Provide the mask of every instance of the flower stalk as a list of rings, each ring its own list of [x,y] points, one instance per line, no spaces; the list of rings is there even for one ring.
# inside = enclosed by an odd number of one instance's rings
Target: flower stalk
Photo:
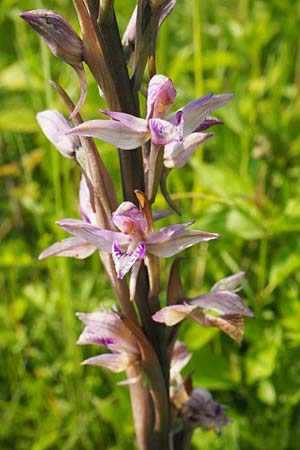
[[[219,238],[219,234],[190,228],[194,225],[194,221],[159,227],[155,222],[169,213],[154,210],[159,187],[168,204],[178,213],[177,205],[172,202],[166,183],[169,172],[185,165],[199,146],[214,135],[205,130],[223,121],[208,114],[232,100],[232,94],[207,95],[186,104],[176,111],[169,113],[176,96],[176,90],[171,80],[165,75],[157,74],[156,41],[160,26],[175,7],[176,0],[138,0],[122,40],[120,36],[113,0],[73,0],[82,33],[81,39],[61,15],[50,10],[38,10],[20,14],[45,41],[54,55],[73,67],[80,80],[81,94],[76,106],[62,87],[51,81],[70,115],[71,123],[58,111],[47,110],[37,114],[37,119],[46,136],[61,154],[76,163],[82,174],[79,190],[79,218],[63,218],[56,223],[69,234],[63,241],[54,243],[40,254],[40,259],[56,256],[85,259],[97,250],[119,305],[111,310],[76,314],[85,326],[77,343],[81,345],[96,344],[106,348],[106,352],[85,360],[83,364],[96,366],[116,372],[126,372],[127,378],[119,384],[129,387],[137,441],[139,450],[188,450],[193,431],[197,427],[218,432],[230,422],[223,412],[223,406],[217,403],[207,390],[193,387],[191,375],[182,376],[181,371],[191,358],[185,345],[177,340],[183,319],[193,320],[203,327],[217,327],[240,344],[243,336],[245,318],[254,316],[238,294],[244,273],[240,272],[215,283],[209,292],[190,298],[186,294],[181,281],[179,263],[182,258],[177,256],[171,267],[165,294],[161,288],[160,258],[172,258],[191,246]],[[86,96],[86,86],[83,62],[87,65],[107,105],[101,112],[106,118],[85,121],[80,111]],[[118,149],[123,199],[117,199],[117,191],[112,175],[104,164],[94,138],[110,143]],[[145,93],[147,102],[145,117],[140,113],[139,90]]]

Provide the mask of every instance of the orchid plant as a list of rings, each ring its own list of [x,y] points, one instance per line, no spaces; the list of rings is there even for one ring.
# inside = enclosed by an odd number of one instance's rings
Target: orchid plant
[[[79,79],[81,94],[76,106],[62,87],[53,81],[51,83],[61,97],[69,113],[69,120],[56,110],[48,110],[37,113],[37,120],[45,135],[64,157],[72,159],[82,172],[79,190],[79,211],[81,219],[63,218],[56,224],[72,235],[42,251],[40,259],[52,256],[86,259],[97,249],[119,304],[112,310],[103,310],[76,314],[85,326],[77,342],[81,345],[94,344],[105,347],[107,352],[85,360],[82,364],[99,366],[115,372],[126,372],[126,379],[119,384],[129,386],[138,448],[142,450],[185,450],[189,448],[193,430],[198,427],[220,433],[223,426],[231,421],[224,415],[224,407],[216,402],[209,392],[200,387],[193,387],[191,374],[182,377],[181,372],[192,356],[185,345],[177,339],[183,319],[193,320],[203,327],[217,327],[240,344],[243,336],[244,318],[254,316],[237,293],[245,273],[240,272],[216,283],[209,292],[188,299],[184,291],[180,278],[179,257],[172,261],[166,294],[160,288],[159,258],[169,258],[179,254],[191,246],[221,237],[216,233],[190,229],[194,222],[180,223],[156,229],[154,222],[169,215],[170,211],[155,211],[153,207],[159,186],[170,208],[179,213],[168,191],[166,182],[169,171],[187,163],[198,146],[214,135],[206,129],[223,121],[209,114],[232,100],[232,94],[208,95],[190,102],[169,114],[177,92],[168,76],[156,73],[155,44],[159,28],[175,6],[175,0],[138,0],[122,40],[119,33],[113,0],[73,0],[82,33],[82,39],[58,12],[43,9],[20,13],[21,17],[40,35],[54,55],[73,67]],[[108,108],[99,110],[107,118],[84,121],[80,113],[86,97],[87,86],[83,62],[89,69]],[[115,146],[118,150],[123,193],[123,200],[119,202],[111,175],[105,166],[93,138],[99,139]],[[140,112],[139,99],[141,95],[146,96],[145,119]]]

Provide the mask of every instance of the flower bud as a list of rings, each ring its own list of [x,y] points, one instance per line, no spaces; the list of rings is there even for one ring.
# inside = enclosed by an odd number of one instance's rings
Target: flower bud
[[[45,9],[38,9],[33,11],[23,12],[19,14],[43,39],[54,55],[69,64],[72,65],[80,63],[83,59],[82,54],[82,41],[77,34],[65,19],[59,14],[57,12]]]
[[[37,114],[36,118],[45,135],[49,140],[57,149],[62,155],[73,160],[75,157],[76,148],[80,147],[80,141],[78,136],[64,134],[72,128],[72,126],[69,121],[65,119],[65,118],[62,114],[55,110],[45,110]]]

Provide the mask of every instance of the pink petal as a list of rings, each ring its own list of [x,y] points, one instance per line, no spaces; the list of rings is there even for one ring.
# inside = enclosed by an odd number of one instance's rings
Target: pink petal
[[[99,111],[110,118],[122,123],[125,126],[137,132],[147,132],[148,128],[147,122],[146,120],[126,113],[109,111],[110,110],[99,109]]]
[[[159,145],[166,145],[172,142],[182,142],[183,137],[182,136],[182,125],[174,125],[166,120],[158,119],[149,119],[149,125],[151,132],[151,139],[154,144]]]
[[[173,256],[187,248],[192,246],[203,241],[207,241],[212,239],[216,239],[220,237],[218,234],[195,230],[182,230],[174,231],[169,227],[165,227],[159,231],[152,233],[148,236],[147,241],[147,250],[151,253],[157,256],[162,257],[168,257]]]
[[[176,96],[176,90],[171,80],[165,76],[158,74],[152,77],[148,85],[147,98],[147,121],[151,118],[162,118],[166,112],[167,112],[174,101]]]
[[[138,147],[151,138],[150,137],[150,133],[147,127],[145,126],[142,131],[134,128],[130,128],[122,123],[111,120],[91,120],[93,121],[88,121],[74,128],[67,133],[69,135],[78,135],[94,137],[104,140],[104,141],[123,149],[133,149]]]
[[[68,238],[60,242],[54,244],[45,250],[39,255],[39,259],[44,259],[50,256],[56,256],[73,257],[78,259],[82,259],[86,258],[92,254],[97,248],[84,239],[80,237],[71,237],[73,238]]]
[[[175,143],[173,142],[167,145],[164,150],[164,166],[168,168],[181,167],[186,164],[194,152],[198,147],[200,145],[208,139],[212,137],[214,133],[193,133],[184,138],[183,143]]]
[[[186,303],[185,304],[168,306],[163,308],[157,312],[151,317],[157,322],[165,323],[168,326],[172,326],[184,320],[187,316],[191,314],[192,312],[197,306],[190,305]]]
[[[86,360],[81,363],[83,365],[94,365],[106,368],[116,373],[121,372],[127,369],[133,362],[131,358],[124,354],[115,353],[111,354],[104,354],[93,357]]]
[[[109,230],[105,230],[101,228],[85,222],[79,220],[71,219],[63,219],[57,222],[58,225],[67,231],[86,240],[91,244],[103,251],[110,253],[112,252],[112,243],[117,242],[119,246],[124,246],[129,244],[129,236],[122,233]]]
[[[217,95],[210,94],[189,103],[182,108],[184,120],[184,137],[191,133],[195,131],[199,126],[202,120],[212,111],[224,105],[233,98],[233,94],[227,94]],[[174,124],[176,123],[176,112],[171,115],[167,116],[167,120]]]
[[[119,228],[122,233],[128,234],[143,233],[146,229],[147,224],[145,219],[138,208],[131,202],[127,201],[122,203],[112,215],[112,219],[115,225]]]

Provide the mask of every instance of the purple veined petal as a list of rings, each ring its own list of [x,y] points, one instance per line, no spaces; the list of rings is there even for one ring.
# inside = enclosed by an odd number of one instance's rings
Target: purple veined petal
[[[212,126],[220,124],[224,124],[224,122],[220,119],[216,117],[212,116],[208,116],[204,118],[199,125],[194,131],[195,132],[201,132],[211,127]]]
[[[122,252],[115,241],[112,246],[112,255],[118,279],[122,279],[125,276],[136,262],[144,258],[146,250],[146,246],[144,242],[140,242],[136,248],[132,253]]]
[[[163,308],[155,313],[152,317],[154,321],[164,323],[168,326],[173,326],[180,322],[189,316],[197,306],[184,303],[184,304],[168,306]]]
[[[190,304],[198,306],[204,309],[209,309],[223,315],[238,315],[250,317],[254,317],[253,313],[245,304],[238,295],[230,291],[226,291],[216,290],[199,296],[189,300]]]
[[[116,373],[121,372],[125,370],[134,362],[128,355],[116,353],[110,354],[104,354],[93,357],[86,360],[81,363],[83,365],[93,365],[103,367],[108,369]]]
[[[76,315],[86,326],[77,343],[82,345],[92,343],[96,343],[101,345],[105,345],[111,350],[134,355],[138,355],[139,351],[136,339],[124,324],[117,313],[110,311],[100,311],[102,312],[84,313],[76,313]],[[88,341],[91,338],[94,342]]]
[[[184,138],[182,143],[171,143],[165,146],[164,153],[164,166],[168,168],[181,167],[187,163],[191,156],[198,147],[200,145],[208,139],[212,137],[214,133],[192,133]]]
[[[84,221],[85,222],[93,224],[96,224],[96,213],[93,211],[90,200],[90,193],[87,185],[86,180],[84,175],[82,175],[80,183],[79,196],[79,211],[81,216]]]
[[[122,123],[114,120],[92,120],[83,123],[69,131],[66,135],[74,135],[94,137],[104,140],[106,142],[123,149],[133,149],[138,147],[150,139],[150,132],[146,127],[141,131],[134,128],[130,128]]]
[[[129,236],[122,233],[109,230],[105,230],[99,227],[78,220],[72,219],[63,219],[57,222],[58,225],[70,233],[80,237],[84,239],[96,247],[106,252],[111,253],[112,251],[112,243],[116,241],[120,247],[129,245]]]
[[[162,118],[166,113],[174,102],[176,95],[176,90],[171,80],[167,77],[163,75],[158,74],[153,76],[150,80],[148,85],[147,96],[147,121],[151,118]]]
[[[136,205],[128,201],[124,201],[126,202],[122,202],[115,212],[113,212],[112,216],[112,220],[115,225],[119,228],[121,232],[126,234],[143,233],[146,231],[147,223],[144,217],[139,210]]]
[[[189,103],[182,108],[184,120],[184,137],[196,130],[203,119],[212,111],[224,105],[233,98],[233,94],[227,94],[217,95],[210,94]],[[176,112],[171,115],[167,116],[167,120],[174,124],[176,123]]]
[[[99,111],[110,118],[122,123],[122,124],[136,132],[146,133],[148,129],[148,125],[146,120],[126,113],[109,111],[110,110],[99,109]]]
[[[204,326],[212,326],[218,328],[227,334],[233,339],[240,344],[242,340],[244,332],[244,318],[240,315],[235,314],[233,315],[225,315],[218,317],[213,316],[206,313],[205,318],[205,322],[206,322]]]
[[[102,332],[101,331],[100,326],[99,328],[86,326],[76,342],[79,345],[97,344],[108,348],[113,345],[118,346],[119,342],[119,340],[114,337],[109,336]]]
[[[151,131],[151,139],[154,144],[159,145],[166,145],[172,142],[182,142],[182,129],[181,125],[174,125],[168,121],[160,119],[149,119],[149,127]]]
[[[73,257],[78,259],[82,259],[86,258],[96,251],[96,247],[84,239],[79,237],[72,237],[64,240],[60,242],[55,243],[45,250],[39,255],[39,260],[44,259],[48,257],[53,256]]]

